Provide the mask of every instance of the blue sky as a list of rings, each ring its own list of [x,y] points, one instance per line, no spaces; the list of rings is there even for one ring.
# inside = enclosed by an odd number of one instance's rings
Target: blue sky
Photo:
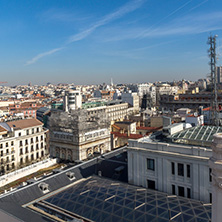
[[[141,82],[170,81],[184,79],[196,80],[207,76],[209,69],[207,53],[208,45],[206,44],[208,36],[217,34],[217,51],[219,55],[218,65],[222,65],[222,0],[216,0],[104,0],[12,0],[0,0],[0,52],[1,81],[8,81],[8,85],[33,83],[34,84],[44,84],[48,82],[57,83],[94,84],[108,82],[113,78],[114,83],[132,83]]]

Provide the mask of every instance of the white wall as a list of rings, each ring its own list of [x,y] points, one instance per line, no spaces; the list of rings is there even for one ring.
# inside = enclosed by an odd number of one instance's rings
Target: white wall
[[[12,172],[8,174],[1,176],[0,177],[0,186],[3,186],[12,182],[16,180],[31,174],[38,171],[38,170],[49,167],[57,163],[57,160],[55,159],[47,159],[42,161],[41,161],[26,167],[20,169]]]
[[[187,197],[187,188],[190,188],[191,192],[191,198],[206,202],[210,202],[211,183],[209,180],[209,170],[208,161],[211,154],[211,149],[207,149],[202,147],[183,146],[175,144],[160,143],[154,142],[139,142],[135,140],[129,140],[128,155],[128,179],[129,183],[139,186],[147,187],[147,179],[155,181],[155,188],[160,191],[172,194],[172,185],[175,185],[176,191],[176,195],[178,195],[178,186],[184,187],[185,197]],[[155,170],[151,170],[147,169],[147,159],[154,159],[155,166]],[[178,176],[178,163],[183,164],[184,166],[184,176]],[[173,176],[171,169],[172,169],[171,164],[173,162],[175,166],[175,173]],[[187,165],[190,165],[190,177],[187,176]]]

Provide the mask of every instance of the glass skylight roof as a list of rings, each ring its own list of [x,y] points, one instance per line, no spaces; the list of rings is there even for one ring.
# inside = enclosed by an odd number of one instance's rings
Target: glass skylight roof
[[[51,210],[47,210],[47,206],[57,209],[72,213],[93,221],[109,222],[114,221],[128,222],[132,221],[141,222],[145,221],[150,222],[166,222],[170,221],[187,222],[207,222],[211,221],[211,204],[203,204],[197,201],[177,196],[170,196],[166,194],[152,190],[134,186],[124,183],[114,182],[111,180],[93,176],[84,181],[82,181],[65,190],[38,202],[33,205],[49,213]]]
[[[222,127],[214,126],[196,126],[198,127],[193,127],[174,134],[168,137],[169,138],[176,142],[182,143],[186,143],[195,145],[210,146],[212,142],[213,138],[213,135],[216,133],[222,132]]]

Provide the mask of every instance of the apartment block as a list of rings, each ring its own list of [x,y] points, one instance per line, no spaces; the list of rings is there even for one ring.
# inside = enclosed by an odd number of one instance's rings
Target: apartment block
[[[0,160],[1,166],[0,171],[2,175],[6,173],[14,170],[31,164],[41,160],[47,158],[49,153],[48,140],[48,130],[43,127],[43,123],[35,119],[22,119],[24,120],[19,120],[8,122],[4,122],[0,123]]]

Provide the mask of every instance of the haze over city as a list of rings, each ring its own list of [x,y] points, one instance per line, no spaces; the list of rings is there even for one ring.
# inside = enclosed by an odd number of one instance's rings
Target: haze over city
[[[154,1],[148,0],[92,1],[88,0],[84,1],[47,1],[43,0],[35,1],[2,1],[0,9],[1,15],[1,29],[0,34],[2,51],[0,61],[2,77],[1,81],[7,81],[9,85],[26,84],[32,81],[32,84],[59,83],[92,84],[104,82],[108,83],[112,77],[114,83],[147,82],[186,79],[195,80],[206,77],[209,72],[207,49],[207,39],[210,34],[218,34],[217,49],[218,55],[221,51],[222,17],[221,9],[222,2],[218,0],[172,0],[166,1],[162,0]],[[218,66],[221,65],[221,59],[219,55]]]
[[[0,44],[1,49],[0,64],[1,69],[0,90],[0,222],[63,222],[67,221],[84,222],[200,222],[222,222],[222,54],[222,1],[216,0],[34,0],[0,0]]]

